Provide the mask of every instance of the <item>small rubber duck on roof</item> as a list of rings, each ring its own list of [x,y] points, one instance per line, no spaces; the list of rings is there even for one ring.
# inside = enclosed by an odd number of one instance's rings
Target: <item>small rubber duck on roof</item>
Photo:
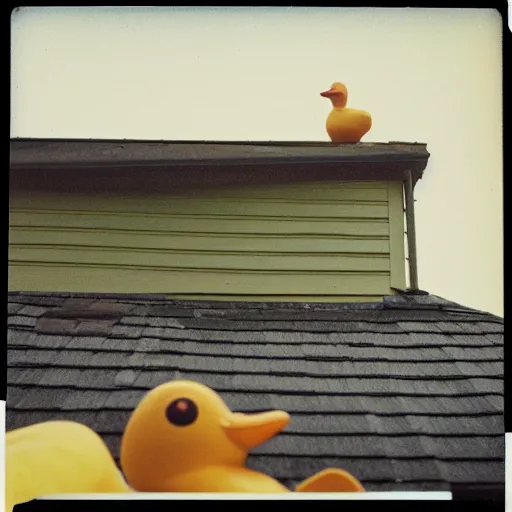
[[[290,417],[285,411],[272,411],[249,414],[232,412],[218,394],[208,387],[196,382],[186,381],[173,381],[157,387],[147,394],[135,409],[125,429],[121,444],[121,466],[128,482],[134,490],[144,492],[221,492],[282,493],[292,492],[271,476],[246,468],[245,464],[249,451],[274,436],[288,424]],[[296,486],[295,492],[360,492],[364,490],[361,484],[351,475],[339,469],[326,469]]]
[[[6,479],[5,506],[6,512],[12,512],[14,506],[47,495],[75,493],[133,493],[118,469],[109,450],[99,435],[85,425],[70,421],[49,421],[16,429],[6,433],[5,454]]]
[[[346,86],[340,82],[334,82],[329,90],[319,94],[330,99],[333,107],[326,121],[326,128],[329,136],[333,143],[357,143],[370,129],[372,125],[372,119],[370,114],[365,111],[348,108],[346,106],[348,99],[348,91]]]

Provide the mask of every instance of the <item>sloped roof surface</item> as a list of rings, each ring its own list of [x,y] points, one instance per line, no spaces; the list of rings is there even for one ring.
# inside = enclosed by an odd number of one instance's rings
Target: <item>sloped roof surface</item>
[[[169,300],[161,296],[121,296],[9,293],[8,309],[7,430],[50,419],[71,419],[88,425],[102,435],[117,459],[121,436],[129,415],[147,390],[175,378],[193,379],[216,389],[233,410],[246,412],[281,408],[291,414],[291,422],[281,434],[252,452],[247,465],[281,479],[289,487],[327,466],[344,468],[359,478],[368,490],[446,490],[453,484],[504,484],[503,361],[503,319],[458,305],[433,296],[398,296],[385,299],[382,304],[318,304],[199,302]]]

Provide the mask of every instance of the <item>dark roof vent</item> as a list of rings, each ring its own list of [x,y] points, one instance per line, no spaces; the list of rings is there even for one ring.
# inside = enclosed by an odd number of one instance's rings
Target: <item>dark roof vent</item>
[[[89,336],[109,336],[114,325],[120,320],[122,316],[129,312],[134,307],[131,305],[112,302],[76,299],[69,299],[60,307],[49,310],[40,317],[35,327],[35,331],[44,334],[70,335]]]

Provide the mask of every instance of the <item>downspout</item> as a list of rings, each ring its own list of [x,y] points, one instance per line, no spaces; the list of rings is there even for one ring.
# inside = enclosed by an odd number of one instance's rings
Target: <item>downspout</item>
[[[409,289],[412,291],[418,291],[417,257],[415,224],[414,201],[414,187],[412,175],[412,171],[408,170],[404,181],[405,197],[406,227],[407,233],[408,253],[409,271],[410,285]]]

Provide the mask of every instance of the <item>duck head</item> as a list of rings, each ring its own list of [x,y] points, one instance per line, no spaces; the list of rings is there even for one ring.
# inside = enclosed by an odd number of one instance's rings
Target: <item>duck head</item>
[[[284,428],[290,420],[289,415],[282,411],[271,411],[262,413],[246,414],[232,412],[218,394],[208,387],[196,382],[186,381],[172,381],[155,388],[144,397],[134,411],[125,429],[121,444],[121,467],[130,485],[136,490],[154,492],[161,490],[160,485],[175,475],[192,472],[208,466],[222,465],[243,466],[249,450],[266,441]]]
[[[321,96],[330,99],[332,103],[334,108],[342,108],[346,106],[348,98],[348,92],[346,86],[342,83],[338,82],[334,82],[329,90],[324,92],[320,93]]]

